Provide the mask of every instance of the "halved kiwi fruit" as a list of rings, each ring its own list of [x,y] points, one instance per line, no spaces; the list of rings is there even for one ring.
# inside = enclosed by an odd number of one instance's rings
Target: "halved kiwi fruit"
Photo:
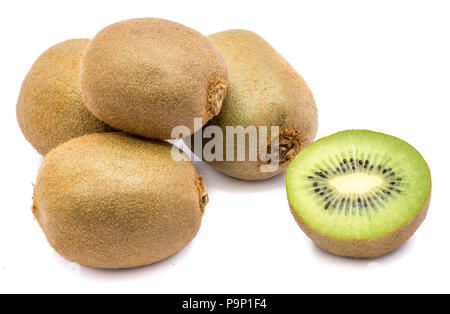
[[[310,145],[297,155],[288,168],[286,178],[287,193],[292,213],[300,227],[320,247],[337,255],[360,258],[372,258],[381,256],[397,248],[410,238],[426,217],[431,195],[431,175],[427,164],[419,153],[407,143],[395,137],[366,130],[351,130],[338,133],[322,139]]]

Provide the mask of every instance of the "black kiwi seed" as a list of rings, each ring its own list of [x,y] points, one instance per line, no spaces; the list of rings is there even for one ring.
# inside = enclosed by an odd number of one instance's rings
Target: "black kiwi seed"
[[[313,190],[324,202],[324,209],[327,210],[331,207],[334,209],[340,208],[337,212],[331,211],[330,213],[338,214],[342,213],[355,215],[358,211],[360,215],[370,215],[370,211],[378,212],[379,207],[382,206],[382,202],[389,202],[389,199],[384,196],[393,197],[392,193],[402,193],[401,189],[399,189],[400,183],[403,179],[400,177],[396,177],[397,173],[392,170],[392,168],[384,166],[380,164],[377,166],[371,163],[369,159],[363,158],[356,158],[350,157],[341,159],[343,161],[337,161],[335,165],[329,171],[319,168],[312,172],[314,174],[307,177],[312,183]],[[333,177],[345,175],[349,172],[364,171],[363,168],[372,172],[377,169],[378,173],[384,174],[385,184],[379,190],[371,192],[367,194],[362,194],[354,198],[349,195],[343,195],[335,190],[333,187],[328,184],[328,180],[332,179]],[[341,210],[345,207],[345,211]]]

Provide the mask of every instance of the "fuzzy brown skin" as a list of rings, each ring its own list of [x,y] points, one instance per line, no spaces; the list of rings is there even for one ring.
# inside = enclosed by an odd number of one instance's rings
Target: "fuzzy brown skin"
[[[208,200],[205,188],[192,163],[188,161],[174,161],[171,156],[172,144],[142,139],[119,133],[104,133],[84,136],[65,143],[53,150],[46,156],[38,175],[34,193],[33,212],[53,248],[64,257],[79,264],[92,267],[112,269],[135,267],[154,263],[174,254],[188,244],[194,237],[199,229],[204,209]]]
[[[124,21],[106,27],[91,41],[82,59],[80,79],[87,105],[94,115],[116,128],[131,133],[151,138],[170,139],[173,127],[186,125],[194,133],[194,118],[202,118],[204,124],[220,111],[227,86],[228,77],[225,61],[217,49],[200,33],[182,25],[165,20],[153,18],[143,18]]]
[[[361,258],[376,258],[387,254],[398,248],[408,240],[415,232],[426,218],[430,202],[429,198],[419,212],[411,219],[400,227],[379,238],[371,239],[353,239],[341,238],[325,234],[318,231],[309,226],[297,213],[290,203],[291,212],[300,228],[321,248],[333,254],[346,257]]]
[[[17,120],[24,136],[39,153],[44,155],[53,148],[73,138],[92,133],[108,132],[114,130],[103,122],[93,116],[85,106],[79,82],[79,64],[83,53],[90,40],[86,39],[73,39],[55,45],[42,54],[33,65],[23,82],[16,108]]]
[[[261,161],[250,161],[248,157],[249,147],[245,147],[247,159],[243,161],[217,161],[207,162],[214,168],[230,176],[247,180],[260,180],[272,177],[286,170],[289,163],[300,150],[314,140],[318,125],[317,111],[312,93],[303,79],[282,56],[275,51],[266,41],[254,33],[243,30],[231,30],[207,36],[221,52],[227,63],[229,74],[229,87],[220,114],[214,118],[207,125],[219,126],[225,135],[225,126],[241,126],[245,128],[249,126],[267,126],[269,131],[271,126],[280,126],[281,136],[280,142],[286,141],[281,148],[280,164],[277,170],[273,172],[260,172]],[[184,139],[190,147],[191,138]],[[224,155],[226,153],[224,140]],[[210,140],[206,139],[204,144]]]

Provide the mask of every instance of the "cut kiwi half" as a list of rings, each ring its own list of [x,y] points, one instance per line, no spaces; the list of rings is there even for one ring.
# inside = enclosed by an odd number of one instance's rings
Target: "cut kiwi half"
[[[431,174],[427,164],[417,150],[407,143],[395,137],[366,130],[350,130],[337,133],[322,139],[310,145],[298,154],[288,168],[286,176],[286,188],[291,211],[300,227],[318,246],[336,255],[360,258],[374,258],[395,250],[411,237],[426,217],[431,193]]]

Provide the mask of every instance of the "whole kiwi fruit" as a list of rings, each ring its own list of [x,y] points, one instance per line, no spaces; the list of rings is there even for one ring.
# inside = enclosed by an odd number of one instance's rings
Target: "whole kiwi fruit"
[[[172,129],[177,126],[187,126],[194,133],[194,118],[202,118],[202,126],[220,111],[227,86],[228,77],[225,61],[214,45],[202,34],[181,24],[157,18],[143,18],[123,21],[109,26],[99,32],[87,47],[81,62],[81,83],[87,106],[95,116],[117,129],[149,138],[168,139],[172,138]]]
[[[92,134],[70,140],[54,149],[46,156],[38,174],[34,192],[33,212],[52,247],[65,258],[82,265],[99,268],[114,269],[135,267],[154,263],[174,254],[188,244],[197,233],[208,197],[201,178],[190,161],[175,161],[171,156],[172,145],[164,142],[139,138],[117,132]]]
[[[208,126],[219,126],[224,135],[222,143],[215,142],[219,146],[223,146],[223,160],[205,160],[214,168],[232,177],[248,180],[259,180],[268,178],[283,172],[296,154],[307,145],[312,142],[316,135],[318,124],[317,110],[313,96],[305,81],[280,54],[266,42],[263,38],[252,32],[244,30],[230,30],[207,36],[216,45],[226,60],[229,76],[229,87],[220,114],[214,118],[199,132],[203,132]],[[230,126],[245,128],[255,126],[258,132],[265,126],[270,133],[272,127],[279,127],[279,155],[273,155],[267,160],[249,158],[251,149],[256,147],[249,147],[249,140],[247,136],[245,146],[238,147],[236,137],[234,144],[234,152],[245,151],[245,160],[230,160],[226,158],[227,145],[232,145],[225,140],[226,128]],[[257,151],[261,150],[271,153],[274,140],[269,133],[263,147],[259,143]],[[278,167],[271,171],[261,171],[261,165],[276,162]],[[192,149],[196,135],[185,138],[186,144]],[[203,146],[211,140],[203,139]]]
[[[82,55],[90,39],[73,39],[58,44],[45,51],[35,62],[23,82],[16,108],[17,120],[24,136],[39,153],[44,155],[53,148],[73,138],[92,133],[112,131],[112,128],[92,115],[85,106],[79,82],[79,66]]]
[[[386,254],[398,248],[414,234],[426,217],[431,199],[431,175],[428,165],[418,151],[407,143],[393,136],[366,130],[348,130],[331,135],[313,143],[298,154],[288,168],[286,175],[286,187],[292,214],[300,227],[318,246],[331,253],[342,256],[357,258],[375,258]]]

